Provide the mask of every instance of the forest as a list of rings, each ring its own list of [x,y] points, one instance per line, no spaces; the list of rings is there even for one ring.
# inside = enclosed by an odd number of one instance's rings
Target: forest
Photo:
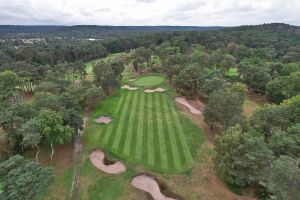
[[[251,26],[225,27],[96,27],[92,26],[50,27],[0,27],[0,199],[12,200],[47,199],[147,199],[144,193],[130,186],[128,182],[141,174],[152,175],[162,186],[165,195],[179,199],[262,199],[299,200],[300,192],[300,27],[278,23]],[[89,155],[100,147],[111,161],[121,160],[128,166],[123,175],[109,176],[93,167]],[[197,108],[200,113],[191,113],[180,103],[180,97]],[[95,120],[100,116],[112,116],[113,120],[110,124],[96,124]],[[81,181],[78,188],[73,188],[75,178],[79,176]],[[146,93],[154,88],[163,90],[159,93]],[[78,140],[83,147],[77,148]],[[98,40],[87,40],[94,37]]]

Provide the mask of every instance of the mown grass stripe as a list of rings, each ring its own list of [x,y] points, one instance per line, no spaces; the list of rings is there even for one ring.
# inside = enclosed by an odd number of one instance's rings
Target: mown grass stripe
[[[129,94],[126,98],[126,100],[124,106],[123,105],[121,116],[119,121],[118,122],[118,126],[115,136],[113,144],[113,149],[117,149],[118,145],[119,145],[122,134],[123,128],[126,118],[127,110],[128,112],[129,103],[132,99],[133,93],[131,92],[129,92]]]
[[[157,121],[160,119],[157,119],[156,112],[160,109],[156,107],[155,98],[154,94],[148,94],[151,95],[153,112],[152,111],[153,115],[153,130],[154,146],[153,145],[154,153],[154,160],[155,166],[161,168],[161,153],[159,140],[158,125]]]
[[[137,92],[134,92],[132,107],[131,107],[128,126],[126,133],[125,145],[123,151],[124,154],[126,155],[130,155],[130,150],[132,142],[132,140],[133,130],[136,124],[135,123],[136,110],[137,100]]]
[[[161,110],[157,110],[156,112],[157,117],[158,135],[159,143],[160,147],[161,161],[161,167],[164,169],[168,168],[167,157],[165,142],[165,140],[163,130],[162,118],[161,114]],[[155,95],[155,99],[156,107],[157,109],[161,107],[160,106],[159,95],[157,93],[153,95]]]
[[[113,129],[113,125],[117,120],[115,119],[112,123],[112,124],[109,124],[108,128],[106,130],[104,135],[103,142],[105,144],[107,144],[111,135]],[[121,106],[122,104],[123,106],[124,102],[125,96],[126,98],[128,94],[124,95],[126,94],[121,94],[121,99],[119,100],[117,108],[115,112],[115,113],[117,117],[118,112],[119,113]]]
[[[143,137],[142,142],[143,140],[142,146],[143,150],[142,157],[143,163],[148,164],[148,151],[147,153],[148,145],[148,95],[149,94],[145,93],[144,106],[144,113],[143,124],[144,122],[143,129]]]
[[[175,129],[173,125],[174,123],[171,118],[171,113],[168,106],[167,101],[166,95],[162,95],[163,101],[163,105],[165,112],[164,112],[166,120],[166,124],[168,129],[169,142],[172,144],[170,145],[174,161],[174,165],[176,169],[180,169],[181,168],[180,157],[176,141],[176,138],[175,133],[176,135]]]
[[[165,114],[166,111],[164,107],[163,106],[163,99],[161,94],[159,94],[160,107],[159,108],[161,115],[161,119],[163,126],[163,132],[162,130],[164,137],[165,145],[167,158],[168,168],[170,169],[174,169],[174,159],[172,153],[171,143],[169,137],[168,129]]]
[[[153,107],[152,94],[148,94],[148,109],[148,119],[147,136],[148,134],[147,142],[148,142],[147,146],[148,160],[148,164],[151,166],[155,165],[154,164],[154,158],[155,154],[154,150],[155,148],[154,144],[153,121],[153,111],[152,113]]]
[[[131,98],[128,106],[128,113],[127,111],[126,115],[123,126],[125,128],[122,131],[120,142],[117,148],[118,148],[118,151],[121,152],[123,151],[125,145],[125,141],[127,137],[127,131],[126,131],[130,124],[129,125],[129,121],[131,110],[132,110],[136,109],[134,107],[135,105],[133,103],[133,98]],[[134,98],[134,94],[137,92],[132,92],[134,93],[133,96]]]
[[[187,163],[189,162],[193,162],[193,158],[189,149],[184,133],[183,129],[181,125],[178,113],[173,102],[169,102],[173,104],[171,106],[170,104],[172,114],[173,118],[173,119],[175,122],[176,128],[178,131],[178,133],[180,140],[181,145],[184,152],[185,159]]]
[[[140,100],[139,114],[138,118],[137,137],[137,141],[135,154],[135,158],[138,159],[142,159],[143,145],[142,147],[143,141],[143,135],[144,113],[144,103],[145,95],[144,91],[141,95]]]

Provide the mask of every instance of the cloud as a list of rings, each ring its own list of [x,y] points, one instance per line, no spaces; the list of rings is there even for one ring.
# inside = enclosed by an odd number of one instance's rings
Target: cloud
[[[0,0],[0,24],[20,24],[24,25],[51,24],[63,24],[67,25],[82,24],[115,25],[188,25],[207,26],[212,25],[227,26],[231,26],[247,24],[258,24],[274,22],[282,22],[296,25],[300,25],[300,15],[298,14],[300,9],[300,0],[249,0],[188,0],[125,0],[121,1],[117,0],[87,0],[84,1],[80,0],[16,0]]]
[[[154,2],[156,0],[136,0],[137,2],[150,3]]]

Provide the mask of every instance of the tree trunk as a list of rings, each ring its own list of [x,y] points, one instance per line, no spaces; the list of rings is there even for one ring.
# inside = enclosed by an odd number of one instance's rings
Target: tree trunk
[[[39,163],[39,154],[40,150],[38,145],[36,145],[37,150],[36,155],[36,163]]]
[[[50,164],[52,164],[53,157],[54,151],[53,144],[51,140],[51,151],[50,160]]]

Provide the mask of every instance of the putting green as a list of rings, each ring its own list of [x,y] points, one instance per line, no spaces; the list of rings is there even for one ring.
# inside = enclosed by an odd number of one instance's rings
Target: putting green
[[[146,86],[148,87],[157,85],[161,84],[164,80],[164,78],[159,76],[145,76],[147,77],[142,77],[135,81],[134,84],[137,86]]]

